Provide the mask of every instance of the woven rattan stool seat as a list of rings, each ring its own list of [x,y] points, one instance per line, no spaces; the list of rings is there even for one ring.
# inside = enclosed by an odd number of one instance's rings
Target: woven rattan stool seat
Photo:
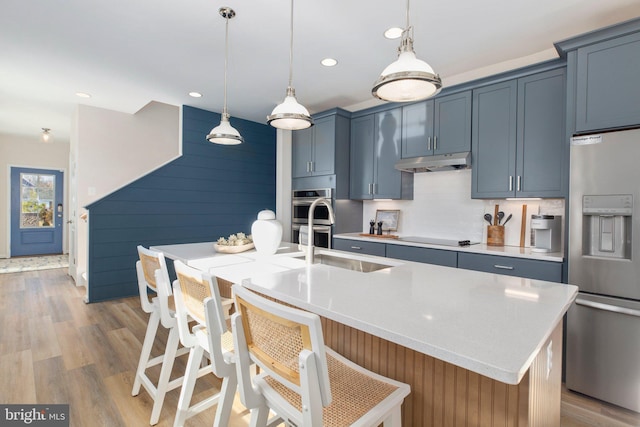
[[[332,403],[327,407],[323,408],[323,427],[336,427],[349,426],[368,412],[397,389],[394,385],[371,378],[370,376],[354,370],[329,353],[327,357]],[[291,404],[299,410],[302,410],[300,395],[268,376],[265,381]]]

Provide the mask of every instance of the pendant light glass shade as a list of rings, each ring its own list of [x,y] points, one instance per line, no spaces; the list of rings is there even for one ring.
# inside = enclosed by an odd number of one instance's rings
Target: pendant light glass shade
[[[227,73],[228,51],[228,21],[236,15],[233,9],[226,7],[219,8],[219,13],[226,21],[225,44],[225,61],[224,84],[224,102],[222,115],[220,124],[212,129],[206,138],[210,142],[223,145],[236,145],[244,142],[243,138],[237,130],[231,126],[229,120],[230,116],[227,112]]]
[[[295,91],[292,84],[293,68],[293,0],[291,0],[291,14],[290,37],[290,53],[289,76],[289,84],[286,92],[286,96],[283,102],[275,107],[271,114],[267,118],[267,123],[276,128],[288,130],[298,130],[307,128],[313,125],[313,121],[307,109],[302,105],[298,103],[295,97]]]
[[[374,84],[372,91],[373,96],[385,101],[402,102],[418,101],[436,95],[442,88],[442,81],[430,65],[416,57],[413,46],[412,34],[413,30],[409,23],[409,0],[407,0],[407,26],[402,35],[402,39],[397,60],[385,68],[378,79]]]

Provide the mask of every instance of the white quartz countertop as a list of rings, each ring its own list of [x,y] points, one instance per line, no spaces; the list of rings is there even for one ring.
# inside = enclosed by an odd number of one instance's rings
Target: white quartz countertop
[[[382,238],[363,236],[358,233],[345,233],[333,235],[334,239],[346,239],[410,246],[431,248],[445,250],[492,255],[522,258],[558,262],[563,262],[564,258],[562,252],[545,253],[532,251],[531,247],[523,248],[516,246],[489,246],[482,243],[478,243],[467,246],[449,246],[434,244],[429,244],[412,242],[391,238]]]
[[[391,266],[374,272],[364,273],[321,264],[306,265],[295,245],[283,247],[275,256],[262,257],[253,252],[230,255],[215,254],[208,261],[202,257],[187,261],[220,277],[357,329],[508,384],[518,384],[537,354],[577,295],[576,286],[384,258],[323,249],[316,252],[371,261]],[[233,262],[224,262],[223,257],[232,257]]]

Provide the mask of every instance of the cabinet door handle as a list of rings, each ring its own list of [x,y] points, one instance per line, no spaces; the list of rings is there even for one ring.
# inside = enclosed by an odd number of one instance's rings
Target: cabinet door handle
[[[373,183],[372,186],[372,190],[373,188],[372,194],[377,194],[377,185],[378,187],[377,183]]]
[[[521,190],[521,176],[517,176],[517,191],[520,192]]]
[[[369,183],[368,186],[368,194],[371,195],[372,193],[372,183]]]
[[[434,136],[434,150],[437,150],[437,136]]]
[[[430,135],[427,139],[427,150],[431,150],[431,138]]]
[[[350,246],[351,249],[357,250],[361,250],[362,248],[358,246]]]
[[[512,270],[515,268],[512,266],[508,266],[496,264],[495,266],[494,264],[494,268],[499,269],[508,270]]]
[[[510,175],[509,178],[509,191],[513,191],[513,176]]]
[[[310,163],[310,172],[313,172],[314,170],[314,163],[312,160]]]

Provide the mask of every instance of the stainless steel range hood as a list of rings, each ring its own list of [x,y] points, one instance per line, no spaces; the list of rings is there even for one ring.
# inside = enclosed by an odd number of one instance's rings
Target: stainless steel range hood
[[[471,152],[462,152],[458,153],[410,158],[402,159],[395,164],[395,169],[403,171],[415,173],[422,172],[431,172],[452,170],[465,169],[469,168],[471,165]]]

